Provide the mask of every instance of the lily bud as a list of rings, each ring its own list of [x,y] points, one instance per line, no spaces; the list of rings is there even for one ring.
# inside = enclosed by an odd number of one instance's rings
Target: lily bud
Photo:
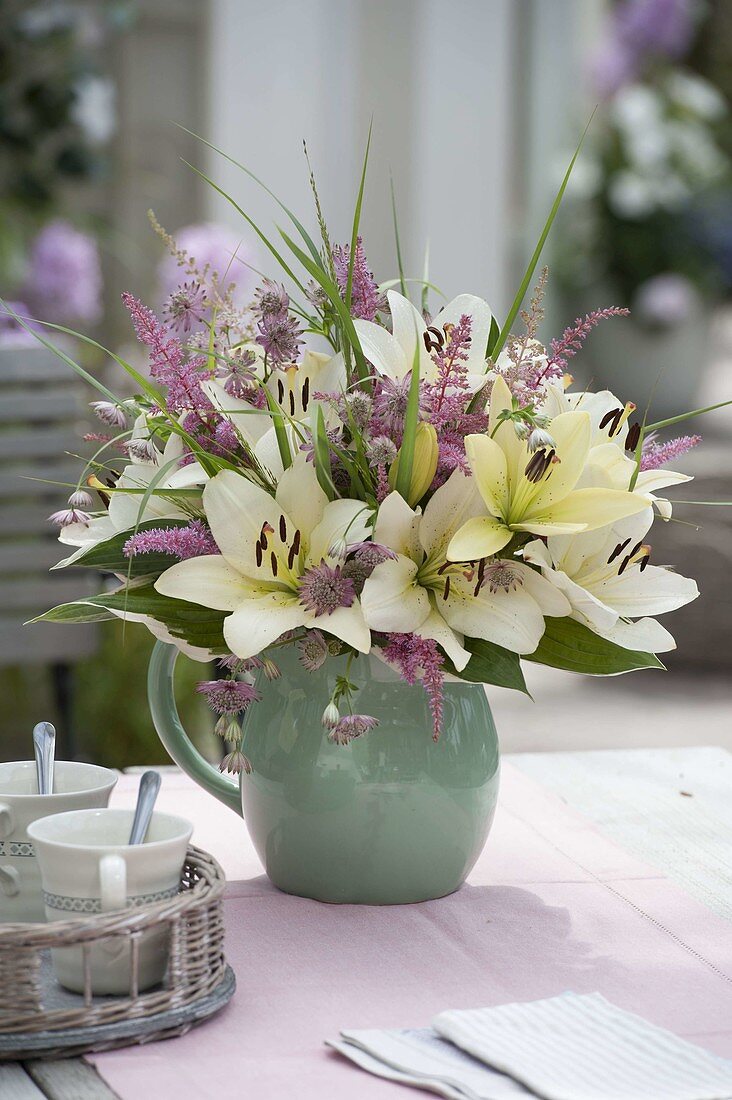
[[[418,424],[416,429],[414,453],[409,487],[407,495],[407,503],[412,507],[420,500],[433,481],[437,467],[439,455],[439,450],[436,431],[433,425],[423,421]],[[389,486],[394,489],[397,482],[401,452],[401,448],[389,472]]]

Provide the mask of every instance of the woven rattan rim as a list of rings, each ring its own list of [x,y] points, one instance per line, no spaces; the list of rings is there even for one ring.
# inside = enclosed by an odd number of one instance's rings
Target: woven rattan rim
[[[184,863],[180,891],[175,897],[137,908],[106,914],[87,915],[40,924],[16,923],[0,925],[0,1031],[3,1035],[89,1027],[132,1019],[141,1019],[181,1007],[210,995],[221,982],[225,972],[222,900],[226,880],[220,865],[210,854],[190,846]],[[76,1003],[59,1008],[49,1006],[48,983],[44,984],[42,963],[49,949],[80,947],[87,962],[84,993],[77,996]],[[131,976],[127,995],[96,997],[92,991],[88,957],[96,942],[113,937],[128,941]],[[163,931],[168,935],[168,967],[164,985],[139,993],[138,986],[140,945],[152,934]]]
[[[118,933],[142,931],[207,904],[222,896],[225,886],[225,878],[222,868],[209,853],[189,845],[184,866],[194,872],[197,880],[190,889],[182,890],[172,898],[134,909],[43,923],[24,923],[20,922],[0,924],[0,953],[16,948],[35,948],[39,950],[101,939]]]

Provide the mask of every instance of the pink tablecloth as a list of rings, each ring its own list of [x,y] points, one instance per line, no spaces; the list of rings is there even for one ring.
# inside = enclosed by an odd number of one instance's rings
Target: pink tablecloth
[[[225,905],[228,955],[239,981],[235,998],[221,1014],[181,1039],[96,1056],[97,1068],[123,1100],[241,1100],[315,1100],[405,1097],[404,1087],[369,1076],[324,1049],[323,1040],[344,1028],[424,1026],[440,1011],[547,997],[564,991],[601,992],[613,1002],[725,1056],[732,1057],[732,938],[730,926],[652,869],[610,842],[555,796],[507,764],[495,827],[468,885],[449,898],[413,906],[383,907],[328,906],[278,893],[266,880],[241,821],[178,774],[165,777],[159,807],[186,815],[195,821],[194,842],[216,854],[231,880]],[[131,805],[138,778],[124,776],[112,804]]]

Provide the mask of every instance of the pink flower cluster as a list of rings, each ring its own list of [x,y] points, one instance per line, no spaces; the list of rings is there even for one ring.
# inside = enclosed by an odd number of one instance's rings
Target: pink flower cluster
[[[373,274],[368,265],[360,236],[358,235],[354,257],[352,276],[350,310],[352,317],[374,322],[377,312],[385,308],[383,296],[379,292]],[[350,245],[333,247],[332,255],[338,286],[344,301],[347,294],[348,272],[350,261]]]
[[[158,553],[177,557],[182,560],[205,555],[218,555],[220,552],[207,525],[200,520],[193,520],[186,526],[163,528],[154,528],[137,532],[126,541],[123,548],[124,555],[128,558],[141,554]]]
[[[702,441],[702,437],[698,435],[684,435],[662,443],[651,436],[643,444],[640,467],[641,471],[654,470],[684,455]]]
[[[188,359],[179,340],[171,336],[152,311],[131,294],[124,292],[121,298],[130,313],[137,337],[150,350],[150,373],[154,379],[167,387],[167,406],[173,412],[212,410],[212,405],[201,389],[201,380],[212,375],[205,356],[201,355]]]
[[[425,690],[427,694],[433,721],[433,740],[438,740],[441,731],[443,715],[444,662],[435,640],[422,638],[412,633],[391,633],[383,649],[383,654],[387,661],[395,665],[403,678],[408,684],[413,685],[421,678]]]

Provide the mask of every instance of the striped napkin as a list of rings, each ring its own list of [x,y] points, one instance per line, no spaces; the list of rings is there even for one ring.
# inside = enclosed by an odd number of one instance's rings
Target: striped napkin
[[[343,1031],[340,1040],[329,1044],[368,1071],[440,1094],[453,1100],[500,1100],[536,1096],[548,1100],[732,1100],[732,1064],[608,1002],[602,995],[567,993],[545,1000],[482,1009],[444,1012],[435,1018],[432,1029],[389,1031]]]

